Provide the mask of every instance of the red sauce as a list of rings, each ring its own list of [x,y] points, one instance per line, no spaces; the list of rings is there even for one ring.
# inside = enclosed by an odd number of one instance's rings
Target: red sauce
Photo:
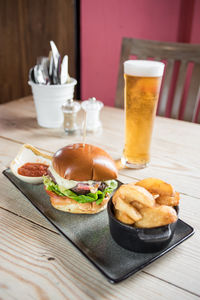
[[[31,177],[40,177],[44,175],[47,175],[47,170],[49,166],[41,163],[25,163],[24,165],[19,168],[18,169],[18,173],[21,175]]]

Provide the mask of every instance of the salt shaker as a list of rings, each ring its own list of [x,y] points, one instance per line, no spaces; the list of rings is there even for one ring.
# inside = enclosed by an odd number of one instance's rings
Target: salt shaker
[[[78,128],[76,121],[77,114],[81,107],[81,106],[78,102],[74,102],[73,99],[69,99],[62,105],[62,109],[64,116],[64,128],[65,132],[70,134],[71,133],[75,133],[75,132]]]
[[[96,131],[102,126],[99,118],[100,110],[102,109],[103,105],[104,104],[100,101],[97,101],[96,98],[93,97],[88,100],[83,101],[81,105],[83,110],[86,112],[86,130],[91,132],[95,132]]]

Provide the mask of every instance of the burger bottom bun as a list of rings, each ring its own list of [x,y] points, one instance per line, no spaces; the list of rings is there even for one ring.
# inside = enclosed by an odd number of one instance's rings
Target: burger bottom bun
[[[105,197],[101,203],[102,204],[96,204],[96,202],[95,201],[90,203],[80,203],[72,199],[67,197],[63,197],[59,196],[53,192],[46,190],[47,194],[50,196],[50,200],[53,207],[59,210],[66,212],[80,214],[94,214],[99,212],[105,209],[109,200],[110,197]]]

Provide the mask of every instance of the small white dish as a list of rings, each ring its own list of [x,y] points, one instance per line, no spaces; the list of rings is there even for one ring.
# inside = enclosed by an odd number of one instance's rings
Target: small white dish
[[[24,144],[21,148],[14,160],[11,162],[10,167],[11,170],[16,177],[25,182],[33,184],[38,184],[43,182],[43,176],[39,177],[32,177],[20,175],[17,170],[26,163],[40,163],[45,164],[49,166],[51,165],[51,156],[41,152],[39,150],[28,144]]]

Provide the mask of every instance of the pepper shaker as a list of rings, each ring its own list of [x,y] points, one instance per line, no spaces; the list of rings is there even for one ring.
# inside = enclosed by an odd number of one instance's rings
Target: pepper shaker
[[[76,133],[74,132],[78,130],[78,126],[76,122],[77,114],[81,107],[81,105],[77,102],[73,101],[73,99],[69,99],[62,105],[62,109],[64,116],[64,128],[65,132],[71,134]]]
[[[101,108],[102,110],[103,104],[101,101],[99,101],[95,99],[97,98],[93,97],[88,100],[83,101],[81,105],[83,110],[86,112],[86,130],[92,132],[98,131],[97,130],[101,127],[102,127],[99,117],[100,112]]]

